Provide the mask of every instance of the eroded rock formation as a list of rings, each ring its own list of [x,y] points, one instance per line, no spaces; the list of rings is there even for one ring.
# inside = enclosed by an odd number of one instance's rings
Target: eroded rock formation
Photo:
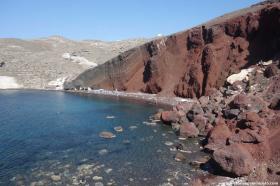
[[[280,5],[279,1],[270,1],[255,5],[249,8],[220,17],[207,23],[188,30],[154,40],[143,45],[130,50],[94,69],[88,70],[81,74],[74,80],[65,84],[66,89],[85,87],[109,89],[115,89],[127,91],[142,91],[142,92],[184,97],[199,97],[203,95],[208,95],[212,88],[217,88],[225,84],[226,77],[260,61],[274,58],[280,50]]]

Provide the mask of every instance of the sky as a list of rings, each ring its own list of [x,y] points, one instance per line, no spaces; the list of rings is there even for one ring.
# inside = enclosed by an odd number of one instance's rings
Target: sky
[[[238,9],[247,7],[253,4],[260,2],[260,0],[0,0],[0,20],[1,24],[0,31],[0,38],[13,38],[32,39],[57,35],[76,40],[93,39],[112,41],[121,40],[131,38],[149,38],[157,36],[159,34],[167,35],[190,28],[214,18]]]

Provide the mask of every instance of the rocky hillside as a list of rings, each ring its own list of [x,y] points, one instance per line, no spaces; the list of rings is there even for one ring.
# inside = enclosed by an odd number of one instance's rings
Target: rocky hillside
[[[280,179],[280,115],[280,58],[277,60],[272,60],[254,65],[237,74],[233,74],[227,78],[227,85],[219,88],[219,90],[212,90],[209,96],[202,96],[195,102],[187,102],[176,105],[172,110],[161,112],[155,115],[155,119],[161,119],[166,125],[171,125],[175,132],[182,138],[198,137],[198,135],[206,137],[202,140],[203,150],[209,154],[211,158],[189,163],[198,165],[197,167],[207,171],[212,174],[216,175],[234,177],[245,177],[240,179],[243,183],[248,182],[262,182],[266,181],[279,183]],[[216,181],[198,176],[193,185],[219,185],[213,183]],[[177,156],[187,160],[188,155],[179,151]],[[239,183],[226,184],[227,185],[246,185]],[[185,148],[179,143],[178,147]]]
[[[274,58],[279,55],[280,47],[280,4],[278,0],[276,1],[268,1],[260,3],[248,8],[219,17],[216,19],[191,29],[168,36],[157,39],[123,53],[96,68],[87,70],[72,81],[65,83],[65,89],[85,87],[109,89],[115,89],[129,91],[152,93],[157,93],[165,96],[196,97],[207,95],[212,88],[217,88],[224,85],[226,77],[260,61],[266,61]]]
[[[85,70],[97,66],[127,50],[141,44],[146,43],[145,39],[126,40],[114,42],[107,42],[91,40],[81,41],[74,41],[58,36],[53,36],[51,37],[33,40],[7,39],[0,39],[0,88],[40,88],[38,89],[47,88],[54,88],[61,85],[66,78],[72,78],[79,74]]]

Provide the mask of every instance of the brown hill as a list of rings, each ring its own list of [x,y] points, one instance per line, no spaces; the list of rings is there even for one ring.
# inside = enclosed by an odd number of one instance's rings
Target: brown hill
[[[115,89],[129,91],[140,91],[148,93],[157,93],[168,96],[193,97],[199,97],[202,95],[207,95],[212,88],[218,88],[224,84],[226,77],[262,60],[264,61],[274,58],[280,50],[280,1],[266,1],[236,12],[225,15],[209,22],[188,30],[154,40],[143,45],[129,50],[101,65],[96,68],[85,71],[72,81],[65,83],[65,89],[85,87],[109,89]]]

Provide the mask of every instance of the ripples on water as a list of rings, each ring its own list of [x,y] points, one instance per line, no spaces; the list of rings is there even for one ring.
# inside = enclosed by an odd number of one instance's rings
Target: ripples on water
[[[111,185],[158,185],[169,182],[175,185],[181,185],[188,182],[194,170],[186,163],[174,162],[174,156],[176,152],[172,152],[164,143],[169,140],[176,144],[177,138],[171,131],[169,127],[163,125],[149,126],[142,124],[157,110],[153,106],[145,104],[134,104],[130,102],[78,96],[60,92],[32,91],[0,91],[0,185],[7,185],[93,185],[97,184]],[[186,157],[190,160],[200,154],[199,149],[194,140],[187,140],[188,146],[191,151],[198,151]],[[117,138],[109,139],[103,139],[98,136],[100,132],[105,130],[116,133]],[[125,130],[121,133],[117,133],[112,129],[116,126],[122,126]],[[116,117],[111,119],[105,118],[110,115]]]

